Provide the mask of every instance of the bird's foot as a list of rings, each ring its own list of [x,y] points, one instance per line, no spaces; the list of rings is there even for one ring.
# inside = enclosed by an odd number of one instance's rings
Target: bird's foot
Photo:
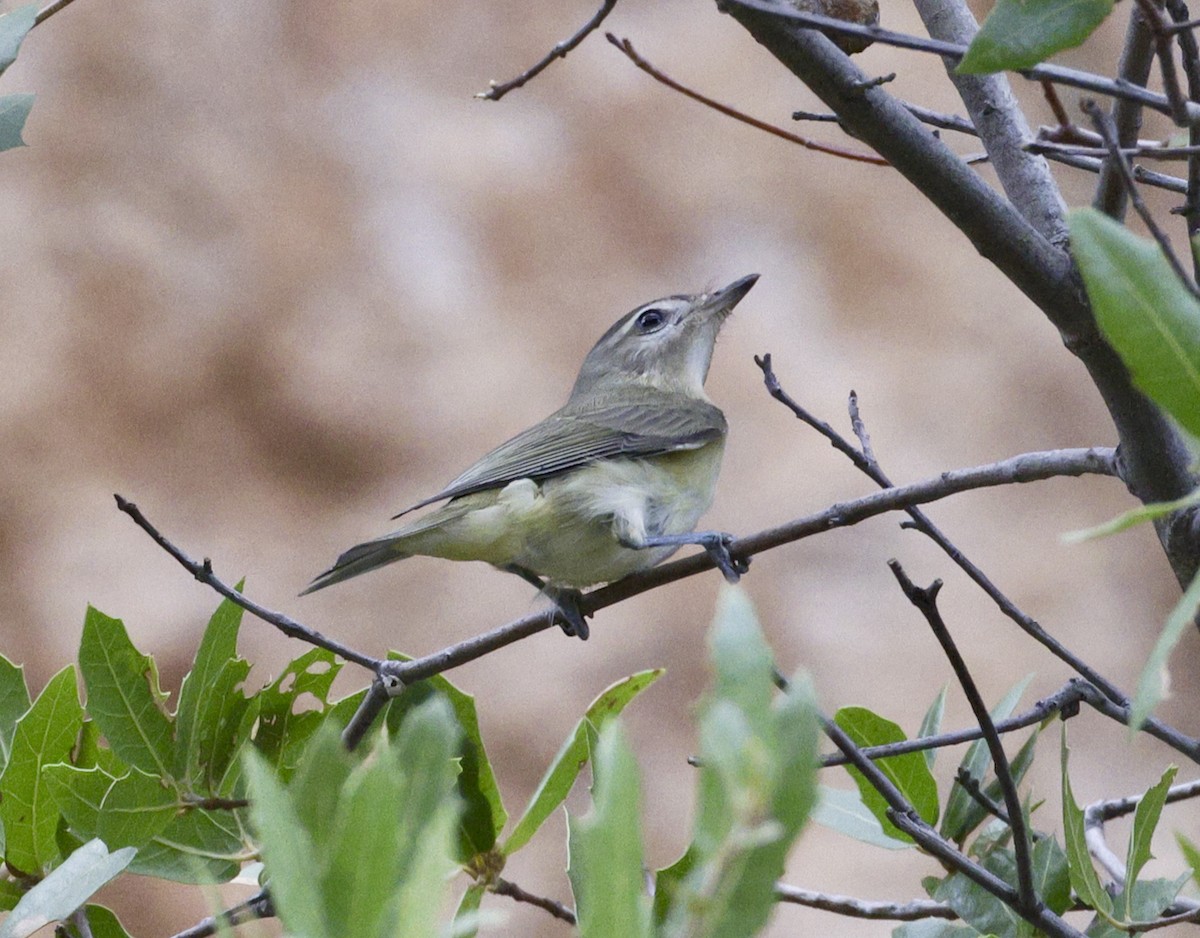
[[[735,538],[730,534],[722,532],[701,532],[698,536],[697,543],[702,546],[729,583],[734,584],[738,583],[742,574],[748,573],[750,558],[734,558],[731,554],[729,548]]]
[[[567,636],[577,637],[581,640],[585,641],[589,638],[590,630],[581,606],[583,595],[581,591],[574,589],[547,586],[543,589],[555,605],[560,616],[559,625]]]

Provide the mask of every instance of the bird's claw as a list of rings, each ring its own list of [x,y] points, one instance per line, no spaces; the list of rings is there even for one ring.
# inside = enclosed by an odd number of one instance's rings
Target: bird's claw
[[[578,638],[585,641],[589,638],[590,630],[581,606],[582,593],[578,590],[561,588],[559,589],[547,589],[548,594],[554,603],[559,615],[559,624],[565,635]]]
[[[727,582],[734,584],[738,583],[742,575],[748,572],[750,562],[749,558],[732,558],[729,548],[734,539],[732,535],[725,533],[717,533],[711,538],[705,541],[703,546],[717,567],[723,574]]]

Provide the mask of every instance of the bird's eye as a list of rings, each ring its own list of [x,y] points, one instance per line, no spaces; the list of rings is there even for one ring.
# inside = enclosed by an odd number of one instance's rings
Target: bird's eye
[[[662,309],[652,308],[643,311],[638,315],[635,322],[638,332],[644,334],[650,333],[659,330],[666,322],[666,315]]]

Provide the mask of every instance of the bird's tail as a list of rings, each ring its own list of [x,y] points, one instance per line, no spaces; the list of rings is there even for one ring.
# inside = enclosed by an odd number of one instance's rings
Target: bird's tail
[[[388,536],[354,546],[340,555],[332,567],[318,575],[299,595],[305,595],[413,555],[399,546],[394,536]]]

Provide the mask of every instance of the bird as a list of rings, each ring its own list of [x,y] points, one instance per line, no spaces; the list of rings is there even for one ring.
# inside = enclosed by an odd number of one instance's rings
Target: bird
[[[582,588],[614,581],[662,562],[684,545],[702,546],[729,582],[737,582],[749,561],[730,556],[731,534],[695,528],[713,500],[727,433],[727,420],[704,390],[719,330],[760,276],[752,273],[714,291],[667,296],[638,306],[615,322],[587,353],[565,405],[545,419],[490,451],[435,494],[420,500],[393,517],[394,521],[439,502],[444,503],[392,532],[347,549],[301,593],[307,594],[414,555],[482,561],[529,581],[558,607],[563,632],[587,640],[590,630],[581,609]]]

